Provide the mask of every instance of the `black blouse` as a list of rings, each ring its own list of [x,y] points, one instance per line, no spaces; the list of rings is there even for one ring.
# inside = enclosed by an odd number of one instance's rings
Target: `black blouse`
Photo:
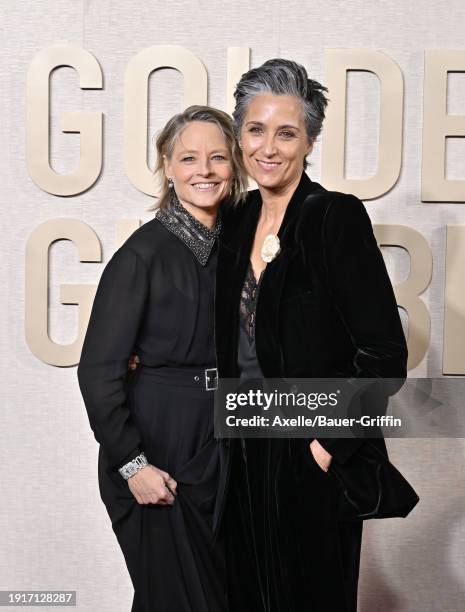
[[[114,254],[104,269],[97,289],[77,371],[78,379],[92,429],[110,465],[116,469],[142,452],[140,435],[127,406],[126,385],[129,358],[133,352],[139,356],[140,364],[154,367],[169,366],[216,367],[213,324],[215,280],[217,260],[216,237],[219,231],[220,221],[212,231],[201,224],[183,208],[179,215],[160,214],[136,230]],[[169,225],[173,215],[178,221]],[[205,258],[205,243],[209,252]]]

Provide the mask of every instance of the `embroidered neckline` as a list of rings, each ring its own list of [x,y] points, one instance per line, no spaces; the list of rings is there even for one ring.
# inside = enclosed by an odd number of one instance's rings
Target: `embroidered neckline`
[[[201,265],[205,266],[208,261],[216,239],[221,231],[221,220],[218,213],[214,227],[210,229],[199,221],[182,206],[173,188],[169,206],[167,210],[159,210],[155,216],[165,227],[185,243],[192,252]]]

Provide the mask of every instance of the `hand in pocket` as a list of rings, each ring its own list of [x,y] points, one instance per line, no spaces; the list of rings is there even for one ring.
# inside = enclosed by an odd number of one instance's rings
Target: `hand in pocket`
[[[328,472],[332,459],[332,455],[325,450],[318,441],[319,440],[315,439],[309,444],[309,449],[315,461],[318,465],[323,471]]]

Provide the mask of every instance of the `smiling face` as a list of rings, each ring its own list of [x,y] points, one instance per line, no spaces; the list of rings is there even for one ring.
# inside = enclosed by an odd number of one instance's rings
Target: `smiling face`
[[[312,150],[314,144],[309,144],[303,116],[303,109],[301,101],[293,95],[277,95],[270,93],[264,93],[255,96],[251,101],[247,109],[241,130],[240,138],[244,161],[247,171],[256,182],[260,188],[275,191],[282,191],[299,181],[303,168],[304,159]]]
[[[217,208],[222,200],[229,194],[233,172],[231,157],[225,138],[221,130],[216,124],[204,121],[193,121],[187,125],[176,140],[170,158],[165,158],[165,171],[167,177],[172,178],[177,196],[185,208],[195,216],[199,209],[212,211]]]

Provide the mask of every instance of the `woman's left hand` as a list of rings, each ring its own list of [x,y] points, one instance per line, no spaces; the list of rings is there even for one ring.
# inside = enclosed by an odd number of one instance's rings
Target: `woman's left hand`
[[[313,457],[319,466],[323,471],[327,472],[331,463],[332,459],[332,455],[327,452],[320,444],[317,439],[314,439],[309,445],[310,452],[312,453]]]

